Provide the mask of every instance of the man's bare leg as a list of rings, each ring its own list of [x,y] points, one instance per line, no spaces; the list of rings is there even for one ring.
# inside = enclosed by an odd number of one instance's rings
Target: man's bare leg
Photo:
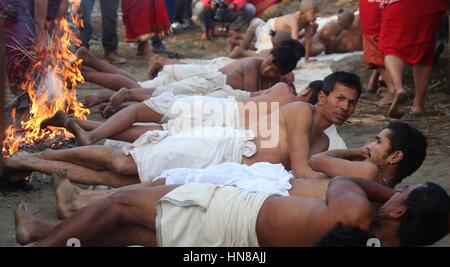
[[[397,57],[392,55],[385,56],[385,65],[387,70],[391,75],[395,92],[395,96],[393,101],[388,111],[388,115],[393,118],[400,118],[404,115],[405,111],[402,105],[407,99],[408,96],[403,84],[403,80],[402,75],[403,75],[404,63],[401,59]]]
[[[162,119],[162,115],[154,111],[144,104],[142,103],[138,103],[122,110],[112,116],[106,121],[91,131],[86,131],[78,124],[76,120],[69,117],[62,111],[56,112],[54,116],[43,121],[41,125],[42,127],[53,126],[57,126],[61,127],[61,125],[74,134],[79,145],[90,145],[95,143],[104,138],[110,137],[125,131],[132,127],[133,123],[138,122],[154,122],[158,123]]]
[[[388,89],[388,91],[377,103],[378,106],[381,107],[392,104],[395,98],[395,89],[392,78],[389,72],[384,68],[380,68],[378,69]]]
[[[378,89],[378,85],[379,81],[380,73],[377,68],[372,71],[371,77],[370,77],[367,85],[367,89],[366,92],[371,93],[376,93]]]
[[[417,64],[413,66],[413,72],[415,87],[415,96],[413,102],[412,109],[412,113],[419,114],[424,113],[426,91],[430,80],[431,79],[432,67],[430,66]]]
[[[117,227],[132,227],[136,226],[142,230],[142,227],[148,229],[148,234],[144,237],[156,242],[155,231],[156,217],[157,213],[156,208],[156,204],[160,198],[175,188],[177,186],[162,186],[158,187],[149,187],[125,191],[117,193],[110,197],[102,199],[76,213],[72,216],[54,228],[47,236],[36,243],[36,246],[64,246],[69,238],[77,237],[83,245],[86,241],[95,240],[95,238],[100,236],[108,229],[116,231],[109,231],[112,235],[118,230]],[[149,244],[148,242],[143,243],[142,238],[135,240],[129,240],[130,245],[156,245],[156,243]]]
[[[54,175],[52,178],[52,185],[55,192],[57,205],[57,213],[60,218],[69,218],[72,214],[102,198],[108,197],[120,191],[135,189],[142,187],[156,186],[165,185],[165,179],[159,179],[155,181],[150,181],[143,183],[132,184],[123,187],[97,191],[82,189],[71,184],[70,177],[63,175]]]
[[[149,66],[148,70],[147,75],[149,79],[154,79],[157,75],[163,68],[166,65],[185,64],[180,60],[166,58],[159,55],[155,55],[150,58],[149,62]]]
[[[84,72],[83,71],[83,75],[86,81],[94,83],[106,88],[116,91],[123,87],[130,88],[139,88],[140,86],[137,81],[135,81],[127,77],[120,74],[92,71]]]
[[[48,174],[52,174],[62,169],[66,170],[68,176],[73,182],[90,185],[106,185],[114,187],[120,187],[132,184],[140,183],[140,180],[137,175],[122,175],[106,169],[100,170],[63,161],[55,160],[48,160],[42,159],[36,156],[38,154],[29,154],[25,152],[19,152],[21,153],[5,160],[5,168],[10,171],[20,170],[21,171],[25,170],[30,171],[36,171]],[[46,154],[53,152],[51,151]]]
[[[104,94],[94,95],[90,95],[84,96],[81,102],[82,103],[84,107],[89,108],[102,103],[108,102],[112,95],[113,97],[114,93],[102,93]]]
[[[83,65],[89,66],[89,67],[93,68],[99,72],[101,72],[113,74],[118,74],[122,76],[124,76],[133,81],[137,81],[137,80],[133,75],[128,72],[117,67],[92,55],[90,51],[84,47],[80,47],[77,51],[77,56],[79,59],[83,59]]]
[[[78,147],[61,150],[47,150],[33,154],[33,157],[53,161],[60,161],[67,162],[82,166],[96,170],[108,170],[120,175],[129,176],[136,176],[138,175],[136,163],[130,155],[126,155],[119,149],[112,148],[101,145],[92,145],[88,146]]]

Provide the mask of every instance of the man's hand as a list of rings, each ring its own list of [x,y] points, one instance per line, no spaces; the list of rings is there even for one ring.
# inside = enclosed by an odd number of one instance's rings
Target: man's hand
[[[227,8],[229,10],[230,10],[234,11],[236,7],[236,5],[232,3],[228,5]]]
[[[364,145],[360,148],[361,150],[361,157],[364,159],[368,159],[369,157],[368,146],[367,148],[368,144],[368,143]]]
[[[306,63],[313,62],[319,61],[315,58],[305,58],[305,61]]]

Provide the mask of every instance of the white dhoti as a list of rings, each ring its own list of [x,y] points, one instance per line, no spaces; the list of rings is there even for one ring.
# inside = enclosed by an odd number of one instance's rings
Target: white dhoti
[[[200,246],[217,247],[255,247],[259,246],[256,230],[257,217],[261,207],[269,195],[264,193],[257,193],[238,189],[234,187],[195,183],[179,186],[161,198],[157,205],[156,234],[158,246],[185,246],[196,247]]]
[[[166,170],[176,168],[203,168],[225,162],[232,162],[241,163],[244,157],[250,157],[256,153],[256,146],[252,141],[255,137],[251,130],[240,130],[232,128],[218,127],[208,127],[204,128],[196,128],[182,132],[176,135],[171,135],[166,131],[149,131],[140,136],[133,144],[123,147],[124,153],[132,156],[137,166],[139,177],[142,182],[152,180]]]
[[[199,183],[207,183],[221,185],[230,185],[242,189],[277,195],[288,196],[288,192],[292,187],[289,180],[294,178],[291,172],[286,171],[282,164],[274,164],[266,162],[256,163],[250,166],[231,162],[227,162],[218,165],[210,166],[204,169],[179,168],[172,169],[165,171],[155,179],[165,178],[165,185],[176,184]]]
[[[223,127],[240,128],[238,102],[233,97],[223,98],[204,96],[174,96],[172,93],[166,92],[156,97],[153,97],[143,102],[150,108],[163,116],[160,122],[164,124],[164,129],[170,131],[172,135],[188,129],[199,127]]]
[[[272,41],[271,38],[271,32],[276,30],[275,29],[275,18],[273,18],[264,23],[258,22],[255,31],[256,38],[255,47],[256,48],[258,53],[264,50],[272,49],[273,47]]]
[[[162,70],[155,79],[138,83],[144,88],[156,88],[151,96],[155,97],[165,92],[170,92],[176,95],[208,95],[218,97],[223,97],[232,96],[238,99],[245,99],[250,97],[250,93],[245,91],[233,89],[231,86],[227,85],[227,76],[223,74],[220,70],[209,65],[187,64],[179,64],[175,65],[165,65]]]

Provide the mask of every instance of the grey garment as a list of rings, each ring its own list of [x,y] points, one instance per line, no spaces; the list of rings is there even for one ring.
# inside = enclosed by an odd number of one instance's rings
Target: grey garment
[[[216,14],[216,10],[214,10],[208,7],[205,7],[201,1],[198,1],[194,6],[194,14],[196,14],[202,22],[206,30],[213,27],[216,22],[223,23],[228,23],[229,29],[234,30],[240,30],[244,26],[249,23],[256,13],[256,9],[254,5],[247,2],[244,7],[239,11],[227,11],[225,16],[223,16],[223,20],[219,21],[213,20]]]
[[[117,17],[120,0],[100,0],[100,6],[102,22],[102,43],[104,50],[105,54],[117,52],[118,46],[117,23]],[[89,48],[89,40],[91,39],[92,33],[91,15],[95,4],[95,0],[82,0],[80,9],[82,13],[82,17],[84,22],[85,27],[80,29],[80,37],[83,44],[86,48]]]

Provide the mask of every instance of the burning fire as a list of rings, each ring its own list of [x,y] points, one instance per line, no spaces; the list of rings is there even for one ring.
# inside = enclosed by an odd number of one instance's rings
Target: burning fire
[[[54,115],[55,111],[62,110],[68,113],[72,113],[75,117],[83,119],[89,114],[89,110],[84,108],[76,99],[76,84],[84,81],[80,71],[82,60],[77,59],[76,55],[69,50],[71,44],[80,45],[81,42],[76,35],[68,21],[64,18],[59,21],[55,26],[54,33],[59,31],[63,34],[54,34],[48,37],[47,48],[47,52],[50,56],[51,62],[44,62],[49,59],[38,60],[34,62],[30,72],[26,76],[25,82],[20,85],[20,88],[28,93],[31,101],[31,106],[29,112],[29,116],[22,118],[20,129],[16,129],[13,124],[8,127],[5,133],[6,138],[3,142],[3,155],[7,156],[11,155],[18,150],[21,144],[32,144],[39,140],[52,140],[59,136],[65,137],[65,139],[73,137],[69,132],[61,128],[50,127],[50,129],[41,130],[40,125],[43,120]],[[82,26],[82,21],[77,11],[79,6],[79,1],[71,1],[69,11],[73,23],[77,28]],[[11,116],[15,119],[16,113],[13,109]]]

